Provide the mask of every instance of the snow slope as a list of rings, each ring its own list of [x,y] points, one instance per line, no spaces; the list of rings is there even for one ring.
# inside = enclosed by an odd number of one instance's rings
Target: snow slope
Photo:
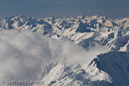
[[[129,69],[128,71],[129,63],[129,59],[128,57],[129,53],[127,52],[109,52],[109,53],[98,55],[98,58],[96,58],[91,62],[95,62],[97,64],[97,68],[100,68],[98,69],[106,72],[106,73],[110,75],[112,83],[113,86],[128,86],[129,82],[128,83],[129,75]]]
[[[128,57],[129,53],[127,52],[108,52],[110,53],[101,54],[99,55],[91,61],[91,63],[87,65],[83,64],[76,64],[68,66],[65,66],[61,64],[60,63],[55,66],[42,80],[43,81],[45,86],[128,86],[129,82],[128,83],[129,77],[129,59]]]

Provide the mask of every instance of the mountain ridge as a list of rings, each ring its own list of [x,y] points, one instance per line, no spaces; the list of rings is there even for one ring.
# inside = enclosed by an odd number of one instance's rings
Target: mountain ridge
[[[5,18],[0,20],[0,26],[1,30],[4,29],[16,29],[20,31],[27,29],[32,30],[30,31],[34,32],[51,37],[53,37],[60,38],[65,37],[71,40],[74,40],[75,43],[79,44],[83,42],[84,43],[83,39],[84,40],[92,40],[92,42],[95,41],[100,44],[103,45],[108,45],[112,46],[107,42],[110,42],[112,38],[112,41],[115,35],[117,39],[117,36],[122,35],[126,35],[126,39],[128,35],[129,21],[129,19],[128,18],[124,18],[120,20],[114,20],[110,18],[103,16],[98,16],[98,15],[87,17],[67,17],[51,17],[43,18],[29,17],[25,17],[24,15],[22,16],[14,16]],[[113,50],[115,48],[113,47],[109,48]],[[98,37],[96,41],[96,36]],[[89,36],[89,38],[86,37]],[[120,49],[119,50],[123,50],[121,49]],[[123,37],[122,39],[124,39]],[[116,38],[115,40],[117,40]],[[117,50],[119,49],[115,49]],[[128,52],[128,49],[127,50]]]
[[[63,62],[57,61],[53,58],[55,60],[53,61],[44,61],[42,65],[38,64],[38,66],[40,65],[42,69],[42,72],[39,77],[39,80],[44,81],[44,85],[42,86],[128,86],[129,72],[129,68],[128,64],[129,58],[128,59],[129,49],[129,18],[117,19],[114,20],[105,16],[97,16],[99,15],[91,16],[86,16],[64,17],[49,17],[43,18],[31,17],[27,17],[23,16],[13,16],[0,19],[0,31],[6,33],[5,35],[1,37],[1,39],[4,43],[11,36],[7,36],[7,38],[3,37],[8,34],[7,33],[11,34],[15,37],[13,34],[8,32],[14,31],[15,33],[19,33],[18,37],[23,37],[28,42],[25,42],[26,45],[23,43],[15,43],[15,38],[12,44],[20,45],[20,44],[25,48],[26,54],[28,49],[24,46],[29,45],[30,41],[35,43],[33,47],[36,47],[31,51],[29,52],[33,52],[35,56],[36,55],[37,55],[35,51],[34,50],[38,51],[39,57],[46,53],[48,54],[47,58],[48,57],[52,55],[55,55],[52,57],[58,57],[63,58]],[[36,41],[37,36],[31,34],[35,34],[35,33],[40,36],[42,37]],[[41,44],[37,43],[40,39]],[[43,49],[44,53],[42,55],[42,51]],[[22,42],[23,40],[18,39]],[[68,64],[68,63],[72,63],[73,64]],[[63,40],[59,42],[59,40]],[[75,61],[74,63],[71,61]],[[33,40],[30,39],[33,38]],[[31,47],[29,47],[31,49],[32,45]],[[22,47],[19,48],[22,49]],[[44,38],[47,37],[49,38]],[[53,39],[48,39],[51,38]],[[39,61],[37,58],[36,59]],[[35,86],[37,85],[32,85]]]

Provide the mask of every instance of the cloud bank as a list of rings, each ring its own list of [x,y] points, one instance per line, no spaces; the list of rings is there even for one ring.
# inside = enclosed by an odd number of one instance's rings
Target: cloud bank
[[[96,46],[95,48],[91,47],[89,51],[87,51],[73,43],[67,40],[62,39],[60,40],[53,39],[51,38],[36,34],[28,30],[25,30],[20,32],[16,30],[2,30],[4,31],[0,31],[0,73],[0,86],[3,79],[4,80],[8,79],[12,80],[17,79],[23,80],[25,79],[36,80],[38,79],[38,75],[41,74],[42,70],[41,67],[43,63],[43,62],[47,61],[47,62],[51,61],[55,62],[59,62],[63,64],[66,63],[66,65],[77,64],[86,64],[94,58],[98,54],[107,52],[108,50],[100,46]]]

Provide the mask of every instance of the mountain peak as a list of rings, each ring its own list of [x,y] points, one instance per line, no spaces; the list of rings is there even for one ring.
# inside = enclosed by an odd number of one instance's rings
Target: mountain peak
[[[82,19],[86,17],[83,15],[80,15],[76,16],[76,18],[79,18]]]

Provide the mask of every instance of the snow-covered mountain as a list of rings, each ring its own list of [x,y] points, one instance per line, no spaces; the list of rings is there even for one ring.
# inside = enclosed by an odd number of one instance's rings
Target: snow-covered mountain
[[[28,29],[34,32],[48,36],[54,38],[65,38],[69,39],[75,43],[77,44],[81,44],[84,47],[86,47],[91,44],[98,43],[102,45],[106,45],[109,48],[113,50],[120,51],[128,51],[128,36],[129,22],[129,18],[117,19],[114,20],[106,17],[104,16],[98,16],[98,15],[87,17],[83,16],[71,17],[51,17],[43,18],[29,17],[25,17],[24,15],[22,16],[15,16],[9,17],[2,19],[0,19],[0,28],[3,29],[17,29],[20,31],[27,29]]]
[[[91,16],[87,16],[65,17],[51,17],[43,18],[31,17],[27,17],[23,15],[24,16],[13,16],[0,19],[0,30],[3,31],[1,34],[0,40],[3,42],[9,42],[6,40],[12,39],[8,37],[11,35],[15,39],[9,41],[10,42],[7,46],[11,46],[15,47],[16,44],[20,53],[23,48],[24,50],[25,51],[21,53],[27,53],[27,57],[31,52],[35,54],[33,55],[41,58],[43,54],[40,53],[44,52],[52,52],[52,56],[46,55],[49,57],[60,57],[64,59],[66,61],[61,62],[57,60],[51,61],[43,62],[42,66],[39,64],[42,68],[42,72],[39,77],[41,77],[38,79],[44,82],[43,86],[128,86],[129,82],[128,83],[129,77],[129,57],[128,59],[129,52],[128,54],[129,48],[129,18],[117,19],[113,19],[103,16],[97,16],[99,15]],[[18,38],[16,38],[13,34],[17,32],[18,31],[16,31],[9,33],[8,29],[9,30],[12,31],[16,29],[23,34],[17,35],[18,37],[22,37],[22,41]],[[48,37],[43,39],[39,37],[31,35],[37,33],[38,34]],[[35,48],[30,48],[34,46],[30,46],[29,47],[29,43],[30,43],[34,42],[34,43]],[[70,40],[73,44],[69,43],[67,44],[63,43],[67,40]],[[67,61],[72,61],[70,60],[76,61],[76,62],[68,64]],[[26,43],[22,42],[25,37],[26,37],[27,37]],[[24,31],[29,30],[33,32],[35,33],[26,32]],[[29,49],[33,50],[28,54],[27,50],[29,51]],[[38,43],[39,39],[37,41],[36,38],[40,38],[40,43]],[[20,40],[20,42],[16,43],[14,42],[18,40]],[[56,41],[60,41],[58,40],[64,40],[59,43]],[[30,49],[25,48],[27,45],[28,47]],[[54,42],[50,43],[48,43],[54,40]],[[85,50],[86,53],[82,53]],[[9,53],[13,53],[10,50]],[[67,47],[65,49],[65,46],[69,46]],[[81,48],[85,49],[83,50],[79,48]],[[5,36],[9,34],[9,36]],[[45,49],[47,50],[45,51],[43,50]],[[7,33],[6,31],[3,30],[7,30]],[[25,36],[24,38],[23,33]],[[50,40],[48,39],[53,38]],[[77,46],[73,45],[76,44]],[[21,47],[22,45],[24,48]],[[48,40],[47,42],[45,41]],[[45,47],[48,46],[47,48]],[[38,53],[35,52],[37,51]],[[74,57],[72,58],[69,57]],[[83,62],[81,61],[84,60]],[[35,86],[37,85],[32,85]]]
[[[108,52],[110,53],[101,54],[94,58],[88,66],[84,64],[83,65],[77,64],[72,65],[68,66],[63,65],[59,63],[54,66],[50,72],[41,80],[44,81],[44,85],[47,86],[47,85],[50,86],[128,86],[129,82],[128,83],[129,77],[129,59],[128,57],[129,53],[127,52]],[[33,85],[36,86],[38,85]]]

